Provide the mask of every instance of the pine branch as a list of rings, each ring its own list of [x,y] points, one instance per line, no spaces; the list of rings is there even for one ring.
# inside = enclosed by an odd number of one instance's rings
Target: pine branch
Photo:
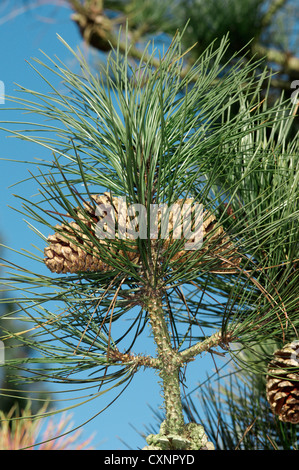
[[[230,339],[227,331],[225,337],[221,331],[213,334],[209,337],[202,341],[197,343],[181,352],[180,353],[180,357],[183,362],[187,362],[194,359],[195,357],[203,352],[207,352],[211,350],[211,349],[220,345],[226,348],[228,347],[225,345],[234,340],[231,337]]]
[[[253,53],[257,54],[257,57],[264,58],[271,63],[273,62],[281,66],[283,70],[289,73],[299,73],[299,58],[294,56],[289,53],[282,52],[272,48],[268,48],[259,44],[255,44],[253,47]]]
[[[115,48],[117,44],[121,52],[124,53],[126,49],[126,45],[121,41],[118,43],[117,35],[114,30],[115,26],[118,22],[123,23],[125,18],[121,13],[116,20],[109,20],[106,16],[102,8],[102,2],[100,2],[100,7],[90,2],[83,4],[77,0],[68,0],[76,13],[72,15],[72,19],[77,23],[80,29],[82,36],[87,43],[101,50],[105,51],[110,50],[111,46]],[[283,71],[294,74],[299,73],[299,59],[287,52],[282,52],[272,48],[268,48],[257,42],[252,45],[252,53],[258,57],[265,59],[270,63],[274,62],[282,67]],[[262,28],[268,26],[276,12],[285,5],[285,0],[276,0],[270,5],[268,10],[264,15],[261,21]],[[147,62],[148,58],[143,51],[138,50],[132,42],[129,53],[130,57],[137,60]],[[272,79],[271,84],[274,88],[284,89],[289,90],[289,82],[281,79]],[[152,57],[151,59],[152,65],[157,69],[159,65],[159,61]],[[184,78],[189,68],[188,64],[181,72],[181,78]],[[135,42],[136,37],[136,33],[130,32],[129,34]],[[142,29],[142,25],[138,27]],[[198,78],[194,77],[194,81]]]
[[[270,4],[267,11],[264,14],[261,20],[261,26],[263,29],[269,26],[271,23],[275,14],[276,14],[278,10],[282,8],[287,2],[287,0],[273,0]]]
[[[159,369],[159,359],[155,358],[145,355],[139,354],[136,355],[131,353],[122,353],[116,349],[109,352],[109,360],[113,362],[119,362],[123,364],[128,365],[132,364],[134,368],[138,369],[140,367],[146,367],[150,368]]]

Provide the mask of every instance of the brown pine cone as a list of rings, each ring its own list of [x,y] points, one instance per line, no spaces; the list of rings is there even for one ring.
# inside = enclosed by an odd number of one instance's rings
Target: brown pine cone
[[[49,244],[44,251],[45,257],[44,261],[46,265],[52,272],[61,273],[94,272],[104,272],[113,270],[114,268],[102,259],[100,253],[100,248],[93,242],[92,238],[95,237],[98,243],[107,247],[109,254],[116,258],[117,254],[127,257],[134,262],[138,262],[138,257],[136,254],[136,246],[127,243],[125,252],[112,245],[108,240],[96,237],[95,232],[96,225],[100,220],[93,206],[85,203],[84,206],[85,211],[79,208],[76,209],[77,220],[84,224],[92,236],[88,236],[77,222],[72,222],[68,224],[56,225],[57,231],[52,235],[48,236],[47,240]],[[97,205],[106,204],[113,205],[117,218],[118,204],[118,199],[110,197],[109,192],[102,195],[93,195],[92,197]]]
[[[132,235],[127,233],[125,238],[122,242],[121,249],[111,242],[107,238],[101,239],[97,237],[96,227],[101,218],[97,214],[95,208],[89,204],[84,204],[84,210],[77,207],[76,212],[77,220],[68,224],[56,225],[56,232],[48,237],[49,246],[45,247],[45,264],[52,272],[61,273],[72,273],[92,271],[99,271],[104,272],[114,270],[113,266],[109,264],[109,258],[105,260],[101,255],[101,250],[98,244],[105,246],[106,252],[121,264],[121,256],[128,259],[137,265],[140,261],[137,246]],[[222,227],[217,225],[215,216],[204,210],[202,231],[204,246],[197,251],[182,249],[175,253],[170,260],[184,263],[192,258],[193,260],[206,253],[205,260],[198,261],[198,266],[208,261],[213,261],[210,272],[233,272],[240,263],[241,259]],[[119,201],[117,197],[111,197],[109,193],[92,196],[95,205],[107,204],[112,206],[116,225],[119,217]],[[176,241],[173,236],[174,224],[173,216],[169,216],[168,225],[168,237],[164,240],[163,249],[161,255]],[[90,236],[80,227],[80,222],[86,226]],[[158,222],[158,228],[161,228],[161,213],[159,213]],[[130,220],[127,215],[126,222],[126,228],[130,227]],[[119,236],[116,228],[114,237],[118,240]],[[192,199],[184,201],[192,206]],[[177,205],[182,206],[183,200],[178,200]],[[194,238],[183,242],[193,242]],[[93,237],[96,238],[97,244],[94,243]],[[153,247],[156,241],[151,240]]]
[[[274,359],[269,363],[266,388],[267,399],[273,411],[282,422],[299,423],[299,341],[295,341],[274,352]]]
[[[72,222],[68,225],[64,224],[56,226],[57,231],[47,239],[50,244],[44,251],[46,257],[44,261],[46,265],[52,272],[61,273],[76,273],[80,271],[107,271],[109,266],[100,259],[97,248],[91,246],[91,243],[87,236],[83,233],[80,226],[76,222]]]
[[[194,260],[206,255],[203,259],[197,262],[195,266],[199,266],[211,261],[209,272],[216,273],[223,273],[236,272],[241,261],[241,257],[237,252],[233,244],[225,233],[223,227],[217,224],[216,217],[207,210],[203,210],[203,219],[202,230],[203,246],[195,252],[191,250],[181,250],[174,255],[171,259],[184,263],[190,260]],[[166,246],[168,246],[174,242],[172,235],[166,241]],[[173,222],[170,218],[169,229],[170,233],[173,229]],[[184,202],[192,205],[192,200],[187,198]],[[193,242],[195,237],[191,238],[187,242]],[[182,205],[182,201],[180,199],[177,204]]]

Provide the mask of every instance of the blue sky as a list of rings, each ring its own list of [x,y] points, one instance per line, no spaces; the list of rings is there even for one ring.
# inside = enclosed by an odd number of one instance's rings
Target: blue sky
[[[12,8],[0,8],[0,35],[1,43],[0,80],[4,83],[6,95],[15,95],[16,83],[40,91],[45,91],[45,85],[27,63],[33,57],[43,58],[39,48],[50,56],[56,55],[69,66],[76,66],[70,54],[57,38],[57,33],[65,39],[71,47],[83,46],[76,26],[70,19],[71,11],[64,7],[44,6],[10,18],[7,16]],[[150,406],[156,410],[162,403],[158,378],[153,371],[141,371],[135,377],[131,384],[116,402],[103,413],[84,426],[83,431],[83,439],[95,433],[93,444],[99,449],[128,449],[119,437],[133,449],[145,446],[144,440],[139,436],[137,431],[144,431],[144,426],[154,424],[155,420]],[[4,132],[0,132],[1,153],[0,157],[7,161],[0,160],[0,232],[3,243],[17,251],[23,248],[31,250],[31,243],[35,242],[33,233],[28,228],[21,214],[13,210],[8,206],[19,207],[19,201],[12,195],[18,193],[33,194],[35,190],[31,183],[11,187],[14,183],[27,178],[29,165],[15,162],[24,160],[33,161],[41,156],[49,157],[42,148],[10,138]],[[74,409],[72,422],[77,426],[88,420],[108,403],[113,397],[106,395]],[[187,376],[189,391],[195,387],[199,380],[205,380],[207,372],[211,373],[215,366],[211,358],[208,354],[202,361],[197,361],[191,365]],[[12,120],[21,121],[25,119],[20,111],[4,111],[10,105],[7,101],[0,105],[0,120]],[[151,350],[152,345],[145,331],[145,338],[135,346],[134,353],[145,353]],[[16,252],[6,251],[5,255],[10,261],[19,263],[20,259]],[[85,48],[85,52],[88,58],[92,53]],[[70,406],[65,395],[66,401],[62,406]],[[52,17],[52,21],[47,20]]]

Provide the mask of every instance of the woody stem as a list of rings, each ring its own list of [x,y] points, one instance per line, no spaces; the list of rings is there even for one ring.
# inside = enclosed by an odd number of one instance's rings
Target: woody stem
[[[162,380],[162,389],[164,397],[164,403],[166,414],[166,430],[168,434],[181,434],[184,424],[179,377],[179,373],[181,364],[181,359],[179,354],[172,346],[170,337],[162,305],[162,292],[158,289],[149,289],[146,296],[145,301],[154,338],[157,348],[157,355],[159,374]]]

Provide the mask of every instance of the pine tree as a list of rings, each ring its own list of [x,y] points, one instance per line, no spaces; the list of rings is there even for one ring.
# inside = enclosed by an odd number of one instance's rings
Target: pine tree
[[[24,213],[33,220],[35,233],[40,234],[45,255],[26,253],[40,268],[33,273],[20,266],[2,282],[24,293],[18,300],[30,333],[25,342],[41,353],[35,357],[13,362],[10,366],[28,368],[27,364],[52,364],[50,370],[43,374],[31,367],[30,380],[81,386],[95,397],[114,388],[128,386],[135,374],[147,366],[157,371],[163,394],[165,417],[158,434],[147,436],[147,449],[213,449],[203,427],[199,423],[185,422],[182,400],[183,370],[202,353],[218,348],[235,356],[234,343],[249,347],[271,340],[293,341],[298,330],[296,250],[298,207],[298,138],[286,143],[280,133],[290,128],[294,112],[289,100],[268,108],[260,95],[267,73],[255,74],[262,63],[249,61],[244,65],[244,59],[224,61],[229,43],[225,37],[217,47],[211,45],[186,71],[181,32],[177,33],[168,50],[158,60],[156,50],[146,49],[139,64],[130,62],[130,45],[113,48],[98,77],[91,71],[82,56],[73,52],[81,67],[81,74],[75,74],[62,63],[46,56],[47,63],[38,60],[35,69],[49,85],[51,93],[47,95],[20,87],[25,97],[16,100],[22,108],[48,119],[38,128],[27,121],[26,132],[12,131],[18,137],[41,145],[54,155],[50,161],[42,161],[32,177],[39,189],[38,199],[34,202],[22,196]],[[156,349],[156,356],[133,352],[135,342],[149,326]],[[50,78],[40,72],[39,67],[63,80],[65,93],[54,87]],[[125,318],[129,325],[119,333],[116,327]],[[174,211],[168,220],[167,209],[179,209],[179,219]],[[197,325],[206,328],[203,334]]]

